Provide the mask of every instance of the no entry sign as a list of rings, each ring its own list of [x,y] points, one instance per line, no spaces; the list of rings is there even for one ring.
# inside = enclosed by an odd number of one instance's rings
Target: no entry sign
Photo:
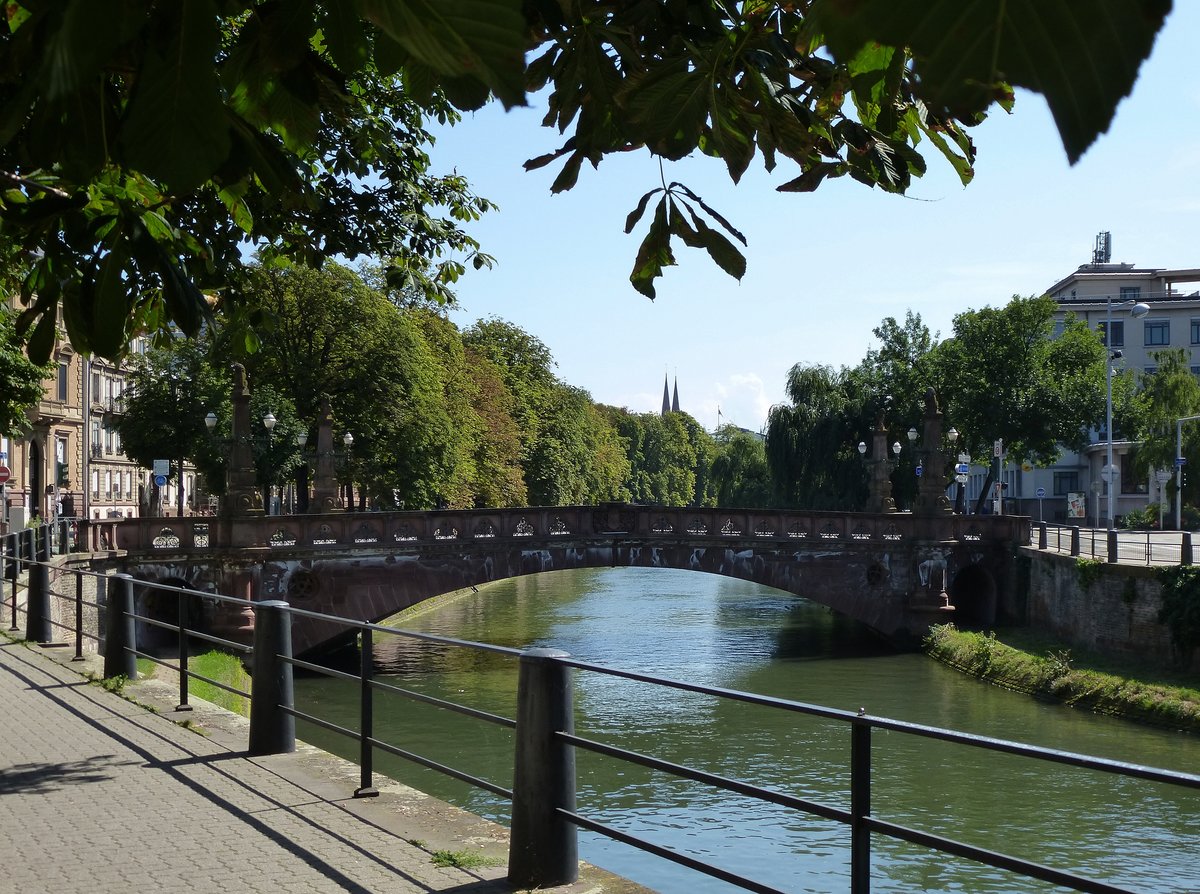
[[[11,475],[10,469],[6,466],[0,464],[0,484],[4,484],[10,479]]]

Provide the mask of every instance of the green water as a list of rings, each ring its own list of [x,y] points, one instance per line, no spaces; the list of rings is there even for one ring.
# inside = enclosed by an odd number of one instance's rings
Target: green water
[[[661,569],[614,569],[547,573],[501,582],[405,621],[405,628],[512,647],[553,646],[584,660],[676,678],[981,734],[1189,772],[1200,771],[1200,740],[1041,702],[976,682],[917,654],[893,654],[859,626],[786,593],[727,578]],[[892,733],[873,734],[873,813],[882,818],[1147,892],[1200,892],[1200,794]],[[592,738],[843,808],[849,807],[849,731],[844,725],[579,671],[575,676],[576,732]],[[580,752],[578,800],[581,813],[786,891],[839,892],[849,889],[849,838],[844,826]],[[501,655],[421,644],[395,637],[376,645],[376,661],[392,683],[512,717],[515,713],[516,660]],[[376,737],[506,787],[511,784],[512,737],[505,729],[383,694],[376,704]],[[1018,892],[1059,890],[1012,874],[875,836],[872,891]],[[694,894],[736,889],[591,833],[581,833],[581,857],[661,891]],[[488,793],[381,754],[376,770],[483,815],[507,822],[508,804]],[[295,683],[299,708],[357,729],[358,694],[352,683],[310,677]],[[300,737],[353,759],[357,745],[313,726],[301,724]]]

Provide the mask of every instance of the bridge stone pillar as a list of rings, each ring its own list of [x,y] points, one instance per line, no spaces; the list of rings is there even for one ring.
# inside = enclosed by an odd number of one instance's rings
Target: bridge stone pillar
[[[329,513],[343,508],[334,471],[333,429],[331,408],[328,398],[323,398],[318,423],[316,465],[313,488],[308,511],[312,513]]]
[[[231,392],[233,408],[229,463],[227,467],[227,495],[222,505],[222,513],[228,515],[264,515],[262,496],[256,485],[252,445],[249,402],[250,394],[244,367],[240,364],[232,364],[234,380]]]
[[[878,416],[872,438],[871,457],[867,460],[869,467],[869,496],[864,510],[869,513],[889,513],[897,511],[892,492],[892,483],[890,477],[893,463],[889,455],[888,434],[882,413]]]
[[[913,515],[926,516],[953,514],[953,508],[946,495],[945,455],[942,449],[942,414],[938,407],[935,389],[931,388],[926,390],[922,446],[918,452],[922,469],[922,475],[918,483],[918,491]]]

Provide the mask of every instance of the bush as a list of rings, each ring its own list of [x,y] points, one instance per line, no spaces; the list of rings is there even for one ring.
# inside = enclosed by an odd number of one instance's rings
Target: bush
[[[1191,531],[1200,530],[1200,509],[1192,505],[1183,505],[1181,512],[1183,529]]]
[[[1137,530],[1151,530],[1158,529],[1160,509],[1157,505],[1148,505],[1142,508],[1131,510],[1124,515],[1121,520],[1121,526],[1126,529]]]

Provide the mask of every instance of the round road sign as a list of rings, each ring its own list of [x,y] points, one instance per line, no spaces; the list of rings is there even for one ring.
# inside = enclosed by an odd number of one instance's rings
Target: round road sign
[[[162,474],[154,476],[154,482],[157,487],[162,487],[166,484],[167,478]]]
[[[1036,497],[1039,499],[1044,498],[1046,494],[1046,491],[1044,487],[1038,487],[1035,492]]]
[[[10,469],[4,465],[0,465],[0,484],[6,483],[10,479],[11,475]]]

